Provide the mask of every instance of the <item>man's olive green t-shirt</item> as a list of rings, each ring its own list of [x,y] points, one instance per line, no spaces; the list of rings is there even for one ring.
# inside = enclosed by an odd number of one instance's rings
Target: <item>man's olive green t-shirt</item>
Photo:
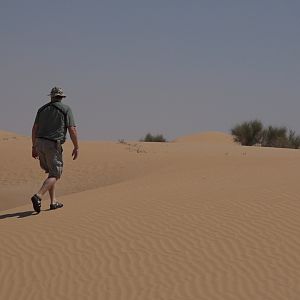
[[[52,102],[48,103],[40,108],[37,113],[34,124],[38,124],[37,137],[57,141],[59,140],[62,143],[64,143],[66,139],[67,128],[72,126],[76,126],[71,108],[67,105],[64,104],[59,101],[55,101],[57,102]]]

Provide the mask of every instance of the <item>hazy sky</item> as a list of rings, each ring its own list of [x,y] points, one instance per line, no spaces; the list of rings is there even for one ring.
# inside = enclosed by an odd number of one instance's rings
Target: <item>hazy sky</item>
[[[288,0],[218,0],[180,0],[162,0],[56,1],[30,0],[24,1],[0,0],[0,88],[1,94],[0,129],[30,135],[32,125],[37,109],[48,101],[47,95],[55,84],[61,87],[68,96],[64,102],[72,107],[77,123],[80,137],[86,139],[110,140],[123,139],[138,139],[148,132],[163,133],[169,140],[181,135],[210,130],[228,131],[237,122],[258,118],[266,124],[289,126],[300,133],[300,2]]]

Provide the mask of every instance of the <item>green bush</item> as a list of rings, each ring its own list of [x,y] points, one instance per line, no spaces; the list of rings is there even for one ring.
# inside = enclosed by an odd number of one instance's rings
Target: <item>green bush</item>
[[[164,138],[162,134],[154,135],[150,134],[152,133],[147,133],[145,137],[140,140],[140,141],[145,142],[165,142],[168,141]]]
[[[296,134],[294,130],[289,130],[285,127],[281,127],[269,126],[266,128],[264,128],[260,120],[253,120],[255,121],[244,122],[235,126],[231,130],[232,135],[234,136],[234,140],[242,145],[246,146],[250,146],[254,145],[259,144],[264,147],[268,147],[289,148],[299,149],[300,145],[300,136]]]
[[[299,149],[300,145],[300,136],[298,135],[296,135],[295,131],[291,130],[289,132],[288,142],[289,144],[289,148]]]
[[[289,143],[288,144],[287,129],[286,127],[279,127],[269,126],[268,128],[264,129],[263,133],[262,146],[266,147],[270,147],[287,148]]]
[[[234,140],[246,146],[250,146],[261,143],[263,131],[263,126],[260,120],[255,120],[253,121],[248,122],[244,122],[242,123],[237,125],[231,129],[231,132],[234,137]]]

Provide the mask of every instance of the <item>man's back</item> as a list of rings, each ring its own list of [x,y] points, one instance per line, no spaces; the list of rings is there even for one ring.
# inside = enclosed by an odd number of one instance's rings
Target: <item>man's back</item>
[[[35,120],[35,124],[39,124],[38,125],[37,137],[41,137],[47,139],[56,141],[58,140],[64,143],[66,136],[67,127],[75,126],[74,118],[71,110],[69,106],[64,104],[59,101],[54,102],[50,102],[43,106],[39,109]]]

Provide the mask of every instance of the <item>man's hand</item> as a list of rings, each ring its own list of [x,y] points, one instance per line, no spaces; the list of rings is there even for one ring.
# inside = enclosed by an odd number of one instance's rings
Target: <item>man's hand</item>
[[[79,153],[78,143],[77,136],[77,131],[75,126],[71,126],[69,127],[68,128],[69,132],[74,148],[72,153],[73,159],[74,160],[78,157]]]
[[[74,148],[72,152],[73,161],[74,159],[75,161],[78,157],[79,153],[79,149],[78,148]]]
[[[68,132],[69,130],[70,137],[72,141],[74,148],[72,152],[73,161],[74,160],[76,160],[79,154],[78,140],[77,137],[77,131],[75,126],[72,126],[68,127]]]
[[[38,159],[39,158],[38,153],[36,147],[32,147],[32,156],[34,159]]]

